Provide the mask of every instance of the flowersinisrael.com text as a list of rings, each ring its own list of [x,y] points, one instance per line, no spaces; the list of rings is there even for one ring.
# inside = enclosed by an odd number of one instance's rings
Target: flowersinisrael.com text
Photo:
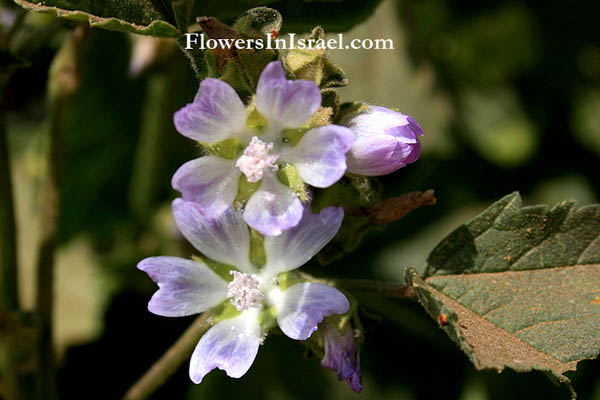
[[[217,39],[207,38],[202,34],[196,33],[186,33],[186,50],[197,49],[237,49],[241,50],[248,49],[274,49],[279,50],[302,49],[321,49],[325,50],[342,49],[363,49],[386,50],[394,50],[393,39],[353,39],[347,42],[344,41],[343,34],[339,34],[335,37],[327,39],[318,39],[300,38],[296,39],[296,34],[290,33],[287,38],[273,38],[270,34],[265,38],[249,38],[245,39],[221,38]]]

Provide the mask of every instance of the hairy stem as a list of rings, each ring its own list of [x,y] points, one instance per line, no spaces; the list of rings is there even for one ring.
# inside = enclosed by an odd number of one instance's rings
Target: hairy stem
[[[48,84],[48,93],[50,126],[49,131],[48,171],[43,196],[41,213],[40,246],[38,254],[36,287],[37,291],[36,310],[38,319],[39,337],[36,350],[36,362],[37,394],[39,399],[53,399],[57,398],[54,370],[54,352],[52,324],[54,299],[53,295],[55,254],[58,236],[58,226],[60,207],[60,188],[61,162],[63,158],[63,145],[69,105],[80,84],[82,51],[89,32],[87,25],[82,24],[72,31],[55,57],[51,66]]]
[[[368,293],[378,295],[384,297],[403,299],[409,299],[417,297],[413,287],[408,285],[399,283],[366,279],[349,279],[327,278],[316,278],[301,271],[301,276],[305,279],[310,281],[322,283],[341,289],[359,293]]]
[[[350,291],[355,292],[369,293],[385,297],[403,299],[415,298],[415,293],[413,287],[405,284],[396,283],[363,279],[334,279],[332,281],[336,287]]]
[[[202,336],[210,326],[209,320],[211,315],[210,311],[206,311],[198,317],[186,331],[182,335],[164,354],[127,392],[124,397],[124,400],[142,400],[147,398],[153,394],[179,367],[184,362],[189,358],[194,348]]]

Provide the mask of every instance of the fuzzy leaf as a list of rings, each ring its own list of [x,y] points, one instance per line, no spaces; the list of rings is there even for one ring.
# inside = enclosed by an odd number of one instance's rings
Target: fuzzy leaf
[[[458,343],[478,369],[495,369],[500,371],[506,367],[519,371],[539,370],[546,372],[570,386],[570,381],[563,373],[575,370],[579,361],[597,357],[600,352],[600,221],[600,204],[576,208],[572,202],[563,202],[550,209],[545,206],[522,207],[519,193],[513,193],[497,202],[481,214],[457,229],[439,244],[429,256],[423,278],[412,268],[407,271],[406,279],[415,289],[420,301],[432,317],[437,320],[449,336]]]
[[[131,32],[155,36],[174,37],[178,35],[172,10],[167,2],[144,0],[139,1],[127,0],[112,0],[106,1],[84,0],[36,0],[32,1],[20,0],[13,0],[20,6],[31,11],[43,13],[52,13],[59,17],[77,21],[88,21],[91,27],[98,27],[110,30]]]
[[[91,0],[14,0],[15,3],[30,11],[54,14],[59,17],[77,21],[88,21],[92,27],[98,27],[110,30],[130,32],[154,36],[175,37],[187,31],[187,26],[196,16],[213,16],[229,24],[247,9],[261,5],[260,1],[239,0],[225,3],[221,1],[205,1],[183,0],[170,1],[162,0],[107,0],[103,1]],[[337,1],[323,0],[318,1],[310,0],[292,2],[281,0],[269,3],[268,5],[282,12],[286,20],[286,30],[299,33],[308,31],[316,25],[322,25],[325,29],[338,32],[346,30],[366,19],[381,0],[356,1],[352,0]]]

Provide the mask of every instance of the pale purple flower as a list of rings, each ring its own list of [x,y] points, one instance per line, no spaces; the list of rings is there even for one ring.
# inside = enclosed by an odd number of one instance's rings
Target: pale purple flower
[[[234,138],[240,140],[247,147],[240,156],[232,160],[210,155],[187,162],[178,169],[172,179],[173,188],[181,192],[184,199],[198,203],[205,213],[212,217],[218,217],[233,203],[238,191],[238,181],[243,174],[249,182],[261,182],[259,189],[253,193],[245,206],[244,219],[251,227],[266,235],[276,235],[296,225],[301,220],[303,207],[296,193],[277,179],[277,170],[287,163],[293,164],[305,184],[321,188],[328,187],[340,179],[346,171],[346,154],[354,140],[354,136],[348,128],[335,125],[327,125],[308,130],[294,147],[281,136],[285,129],[305,128],[321,103],[320,90],[314,82],[303,80],[286,80],[284,69],[277,60],[266,65],[258,81],[255,103],[256,110],[267,122],[261,131],[248,129],[246,108],[233,88],[221,80],[209,78],[203,80],[194,101],[175,113],[174,122],[177,129],[181,134],[202,143],[215,143]]]
[[[324,342],[325,357],[320,361],[322,366],[336,371],[339,380],[346,380],[352,389],[358,393],[362,391],[362,386],[360,366],[359,347],[352,328],[349,323],[345,324],[342,332],[330,322],[328,321],[322,324],[320,328]]]
[[[190,376],[193,382],[200,383],[206,374],[216,368],[223,370],[231,377],[239,378],[248,371],[269,328],[261,325],[261,321],[275,318],[282,332],[292,339],[305,340],[309,338],[323,319],[328,316],[345,313],[350,309],[346,296],[336,289],[324,284],[308,282],[296,283],[284,289],[277,280],[280,274],[300,267],[325,246],[337,233],[343,218],[343,209],[334,207],[325,208],[318,214],[312,214],[309,207],[304,208],[300,223],[279,236],[265,237],[266,265],[259,269],[249,261],[250,233],[240,213],[228,207],[217,220],[207,217],[197,203],[176,199],[172,204],[174,218],[180,231],[204,256],[223,264],[231,265],[231,281],[227,281],[202,262],[172,257],[150,257],[139,262],[138,268],[146,272],[160,287],[148,304],[149,310],[157,315],[175,317],[200,313],[228,300],[239,314],[218,322],[201,338],[193,353],[190,364]]]
[[[368,176],[377,176],[389,174],[417,160],[420,156],[421,146],[417,136],[423,136],[423,130],[412,117],[383,107],[369,105],[367,110],[361,112],[342,121],[341,124],[350,128],[352,132],[356,134],[356,139],[347,155],[348,172]]]

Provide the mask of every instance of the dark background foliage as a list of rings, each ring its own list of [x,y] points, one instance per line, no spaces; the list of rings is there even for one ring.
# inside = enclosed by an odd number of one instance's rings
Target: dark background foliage
[[[384,198],[433,187],[439,204],[419,210],[384,229],[371,231],[358,249],[324,268],[313,261],[307,269],[314,274],[401,280],[405,266],[421,267],[428,253],[445,234],[501,196],[518,189],[528,204],[574,198],[582,204],[597,202],[600,195],[600,41],[597,26],[600,2],[585,1],[568,4],[556,1],[518,3],[510,1],[387,0],[381,3],[371,17],[350,31],[347,38],[395,38],[395,50],[336,51],[332,56],[349,74],[350,86],[341,90],[343,100],[358,99],[396,108],[415,117],[424,126],[423,155],[418,162],[382,179]],[[192,99],[198,84],[183,55],[175,50],[163,61],[136,78],[128,73],[133,44],[127,34],[94,30],[85,61],[84,79],[68,116],[60,230],[61,248],[57,288],[57,338],[62,355],[59,375],[61,398],[113,399],[119,397],[180,334],[192,320],[161,318],[148,313],[145,306],[156,286],[134,266],[144,257],[158,254],[189,255],[192,251],[177,242],[167,205],[177,195],[170,187],[170,179],[177,166],[199,154],[196,146],[176,133],[171,122],[173,112]],[[367,334],[361,355],[366,399],[567,399],[567,389],[555,387],[542,373],[476,372],[462,352],[442,333],[417,304],[370,297],[358,297]],[[200,386],[194,386],[187,377],[187,363],[153,398],[341,399],[358,397],[306,352],[303,345],[273,334],[266,342],[250,372],[241,380],[228,379],[221,371],[211,373]],[[5,95],[13,159],[22,257],[35,243],[35,221],[44,150],[45,84],[49,65],[65,32],[48,37],[27,68],[16,71]],[[585,360],[572,378],[581,399],[600,399],[600,363]],[[336,20],[334,13],[307,15],[305,27]],[[23,304],[31,304],[30,273],[22,274]],[[27,24],[48,24],[48,17],[29,16]],[[286,12],[295,13],[290,1],[281,6],[285,26]]]

